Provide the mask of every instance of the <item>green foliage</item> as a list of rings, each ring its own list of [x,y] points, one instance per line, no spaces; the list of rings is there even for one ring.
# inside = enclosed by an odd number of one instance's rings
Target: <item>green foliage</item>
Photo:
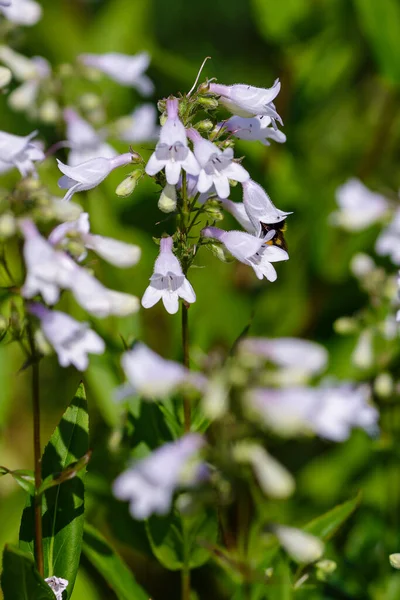
[[[130,570],[105,538],[91,525],[85,523],[83,542],[83,551],[85,555],[114,591],[119,600],[148,600],[148,595],[136,581]]]
[[[4,600],[54,600],[54,595],[47,583],[42,578],[39,574],[36,568],[31,554],[22,551],[16,547],[7,544],[3,554],[3,570],[1,579],[1,583],[4,596]]]
[[[68,595],[72,593],[80,559],[83,532],[84,510],[84,484],[85,468],[75,471],[75,476],[56,486],[47,487],[43,492],[43,541],[45,577],[56,576],[68,580]],[[87,406],[84,387],[82,383],[45,448],[42,460],[42,476],[45,481],[48,477],[53,478],[54,474],[62,472],[88,452],[88,421]],[[21,524],[20,537],[20,548],[33,554],[34,529],[32,499],[24,512]]]
[[[355,498],[335,507],[326,513],[314,519],[309,523],[308,523],[304,529],[309,533],[325,540],[331,539],[343,524],[352,514],[355,511],[361,500],[361,495],[357,495]]]

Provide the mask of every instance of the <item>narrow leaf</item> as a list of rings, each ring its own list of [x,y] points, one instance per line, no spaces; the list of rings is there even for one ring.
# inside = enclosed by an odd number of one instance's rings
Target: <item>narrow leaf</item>
[[[133,575],[122,559],[116,552],[105,538],[91,525],[85,523],[83,542],[83,552],[87,558],[111,587],[119,600],[148,600],[149,596],[136,581]]]
[[[3,570],[1,579],[1,583],[4,596],[4,600],[54,600],[55,596],[49,586],[42,578],[36,569],[32,555],[10,545],[6,545],[3,555]]]
[[[338,505],[329,511],[309,522],[303,529],[307,532],[319,537],[324,540],[328,540],[332,538],[338,530],[357,508],[361,500],[361,494],[358,494],[355,498]]]
[[[56,576],[70,581],[67,590],[68,598],[71,596],[79,564],[82,543],[84,511],[84,485],[85,467],[75,477],[45,491],[43,495],[43,541],[45,577]],[[74,398],[64,414],[45,449],[42,460],[42,476],[45,481],[66,470],[88,453],[88,418],[84,387],[81,383]],[[34,546],[34,528],[32,498],[30,504],[25,508],[20,529],[20,547],[33,554]]]

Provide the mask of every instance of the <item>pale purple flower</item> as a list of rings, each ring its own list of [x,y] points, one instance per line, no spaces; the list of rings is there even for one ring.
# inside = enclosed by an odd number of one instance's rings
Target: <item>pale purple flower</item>
[[[157,112],[155,106],[151,104],[143,104],[135,109],[129,116],[123,117],[117,121],[116,126],[118,134],[118,138],[123,141],[130,143],[134,143],[150,141],[157,139],[159,135],[160,129],[157,123]]]
[[[142,343],[136,343],[132,350],[127,351],[122,357],[121,361],[123,369],[127,377],[128,383],[127,392],[137,395],[148,400],[166,398],[176,391],[179,387],[185,384],[191,384],[196,387],[201,387],[204,382],[202,376],[191,372],[181,364],[173,361],[164,359]]]
[[[227,107],[231,113],[242,117],[265,116],[270,117],[273,127],[276,128],[276,121],[283,124],[273,102],[280,90],[281,85],[278,78],[271,88],[260,88],[243,84],[237,84],[229,86],[212,83],[209,86],[210,91],[220,96],[220,102]]]
[[[54,245],[65,247],[68,243],[68,236],[78,237],[85,248],[93,250],[97,254],[110,263],[121,268],[126,268],[134,265],[140,260],[141,251],[138,246],[103,236],[90,233],[89,213],[82,213],[77,220],[63,223],[55,228],[50,234],[48,240]],[[86,254],[79,258],[85,258]]]
[[[348,439],[353,428],[359,427],[364,429],[371,434],[375,433],[377,429],[378,411],[368,403],[370,392],[367,386],[355,387],[349,384],[340,384],[315,388],[299,386],[281,389],[268,389],[260,388],[251,390],[248,394],[246,400],[247,407],[254,411],[257,422],[263,421],[266,425],[279,434],[286,436],[292,436],[301,433],[313,432],[320,437],[339,442]]]
[[[68,580],[54,576],[52,576],[45,579],[46,583],[48,583],[48,584],[54,593],[56,598],[56,600],[62,600],[62,596],[64,591],[66,590],[69,583]]]
[[[354,178],[349,180],[344,184],[337,188],[336,193],[336,200],[340,210],[331,214],[331,223],[338,225],[349,231],[359,231],[364,229],[381,220],[387,212],[388,208],[388,203],[385,197],[377,193],[371,191],[359,180]]]
[[[95,158],[73,167],[66,165],[57,159],[59,169],[64,175],[59,179],[58,184],[60,188],[68,190],[63,200],[70,200],[74,193],[92,189],[98,185],[115,169],[121,166],[126,166],[131,162],[132,156],[129,152],[113,158]]]
[[[253,269],[258,279],[265,278],[272,282],[277,279],[277,274],[275,269],[271,263],[290,259],[287,252],[281,248],[273,245],[267,245],[265,242],[266,238],[263,239],[244,232],[236,231],[226,231],[212,226],[202,230],[203,237],[210,237],[219,240],[231,254],[241,262],[250,265]]]
[[[163,515],[168,513],[171,507],[174,492],[183,485],[195,485],[199,480],[200,470],[194,473],[191,481],[184,480],[184,471],[196,456],[204,443],[200,435],[191,433],[175,441],[167,443],[142,460],[136,462],[116,479],[113,485],[113,493],[119,500],[128,500],[130,504],[130,512],[133,518],[141,520],[149,518],[153,514]]]
[[[7,46],[0,46],[0,60],[12,71],[14,78],[23,83],[12,91],[8,98],[8,102],[12,109],[19,111],[32,111],[36,103],[42,83],[50,77],[51,69],[49,62],[42,57],[37,56],[30,58],[16,52]]]
[[[146,174],[153,176],[164,168],[168,184],[175,185],[178,183],[181,169],[192,175],[199,175],[200,167],[188,145],[185,128],[178,115],[178,108],[179,104],[177,98],[167,99],[167,120],[161,129],[158,143],[146,166]]]
[[[193,143],[194,147],[194,154],[201,168],[197,183],[197,188],[200,193],[208,192],[214,184],[218,197],[223,198],[227,198],[230,192],[229,179],[235,181],[244,182],[250,178],[248,172],[239,164],[233,161],[233,152],[232,148],[228,148],[223,151],[210,141],[205,139],[194,129],[188,129],[187,134]]]
[[[179,297],[189,303],[194,303],[196,299],[195,293],[191,285],[184,275],[179,261],[173,253],[173,240],[171,237],[161,238],[160,245],[160,252],[154,266],[154,272],[150,279],[150,284],[146,290],[142,298],[142,305],[145,309],[154,306],[161,298],[165,308],[169,314],[175,314],[179,308]]]
[[[100,157],[109,159],[117,157],[117,152],[112,146],[105,142],[90,124],[71,108],[64,109],[64,116],[67,126],[67,139],[71,149],[68,158],[68,166],[75,166],[90,160]]]
[[[380,234],[376,242],[375,249],[377,254],[381,256],[389,256],[394,265],[400,266],[400,209],[397,209],[391,222]]]
[[[280,222],[286,218],[292,212],[285,212],[276,208],[263,188],[252,180],[250,179],[242,184],[243,190],[243,203],[248,216],[258,236],[262,236],[262,223],[265,224],[272,225]]]
[[[294,369],[304,372],[309,375],[316,375],[325,369],[328,359],[328,354],[326,349],[318,343],[303,339],[286,337],[280,338],[255,338],[250,337],[243,339],[240,343],[240,351],[244,353],[261,357],[271,362],[284,369]]]
[[[224,209],[231,214],[238,222],[242,226],[245,231],[254,235],[257,235],[258,229],[254,227],[248,216],[244,203],[239,202],[235,202],[228,199],[221,199],[221,203]]]
[[[22,25],[31,26],[36,24],[40,19],[42,15],[42,7],[34,0],[11,0],[11,2],[4,2],[0,6],[0,12],[10,21],[18,25]]]
[[[154,89],[154,85],[147,75],[143,74],[150,64],[150,55],[146,52],[142,52],[135,55],[127,55],[115,52],[100,55],[92,54],[83,54],[79,56],[79,60],[85,65],[96,69],[104,73],[113,80],[122,85],[136,88],[139,92],[145,96],[151,95]]]
[[[102,354],[105,350],[105,345],[104,341],[97,333],[90,329],[88,324],[77,321],[65,313],[58,311],[53,311],[40,304],[35,303],[29,306],[29,311],[40,319],[41,325],[41,329],[45,337],[57,353],[59,363],[63,368],[71,365],[75,366],[78,370],[83,371],[87,369],[89,361],[88,354]]]
[[[270,145],[270,140],[282,143],[286,142],[286,135],[282,132],[271,126],[271,117],[261,115],[259,116],[247,118],[238,116],[233,116],[225,122],[221,124],[237,138],[240,139],[250,141],[260,141],[263,145],[268,146]]]
[[[40,293],[47,304],[55,304],[59,298],[60,289],[69,287],[71,283],[74,263],[69,257],[62,252],[55,250],[51,244],[43,237],[41,236],[34,223],[29,220],[24,220],[20,222],[20,227],[24,236],[25,240],[23,252],[26,268],[26,278],[23,286],[21,289],[22,296],[26,298],[31,298]]]
[[[37,130],[26,136],[19,136],[0,131],[0,173],[4,173],[16,166],[23,177],[36,173],[34,163],[35,162],[44,160],[45,156],[43,152],[32,140],[37,134]]]

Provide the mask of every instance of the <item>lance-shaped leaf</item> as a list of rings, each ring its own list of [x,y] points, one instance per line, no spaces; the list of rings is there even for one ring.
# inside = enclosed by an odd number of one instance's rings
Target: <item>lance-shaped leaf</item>
[[[70,464],[69,466],[59,473],[55,473],[47,477],[42,483],[39,489],[38,494],[43,494],[44,492],[52,487],[57,486],[67,481],[72,479],[78,475],[88,464],[92,454],[91,449],[80,459]]]
[[[45,577],[57,576],[70,581],[67,589],[68,599],[71,596],[79,564],[82,543],[84,510],[84,485],[85,467],[73,477],[43,492],[43,544]],[[74,398],[64,414],[45,449],[42,460],[42,476],[44,481],[49,481],[57,474],[64,472],[72,465],[72,470],[76,471],[76,463],[88,454],[88,418],[84,387],[81,383]],[[24,550],[34,552],[34,535],[33,504],[32,500],[24,511],[20,532],[20,547]]]
[[[34,475],[33,471],[27,469],[21,470],[10,470],[6,467],[0,466],[0,476],[8,474],[12,476],[17,483],[27,492],[31,495],[34,495],[35,483]]]
[[[54,600],[55,596],[50,588],[40,575],[35,566],[33,558],[30,553],[26,553],[11,545],[6,545],[3,555],[3,570],[1,580],[2,589],[5,600]]]
[[[361,500],[361,494],[358,494],[356,497],[341,504],[335,507],[329,511],[317,517],[307,524],[303,529],[307,532],[322,539],[327,541],[333,537],[337,531],[352,514],[358,506]]]
[[[148,600],[149,596],[136,581],[133,575],[120,556],[115,551],[104,537],[91,525],[85,524],[83,543],[83,552],[87,558],[111,587],[119,600]]]

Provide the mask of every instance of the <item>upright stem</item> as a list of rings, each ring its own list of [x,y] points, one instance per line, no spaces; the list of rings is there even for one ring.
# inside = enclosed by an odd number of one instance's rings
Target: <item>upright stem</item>
[[[43,541],[42,528],[42,496],[37,493],[42,482],[41,465],[40,423],[40,396],[39,373],[39,363],[36,358],[34,339],[31,326],[29,323],[28,330],[29,341],[32,361],[32,390],[33,412],[33,434],[35,488],[34,507],[35,537],[35,552],[37,567],[40,574],[44,577]]]
[[[188,307],[184,301],[182,304],[182,338],[183,356],[183,360],[185,367],[189,368],[190,363],[189,350],[189,338],[188,315]],[[183,401],[184,413],[184,427],[185,433],[189,432],[191,427],[191,407],[190,400],[185,396]]]

